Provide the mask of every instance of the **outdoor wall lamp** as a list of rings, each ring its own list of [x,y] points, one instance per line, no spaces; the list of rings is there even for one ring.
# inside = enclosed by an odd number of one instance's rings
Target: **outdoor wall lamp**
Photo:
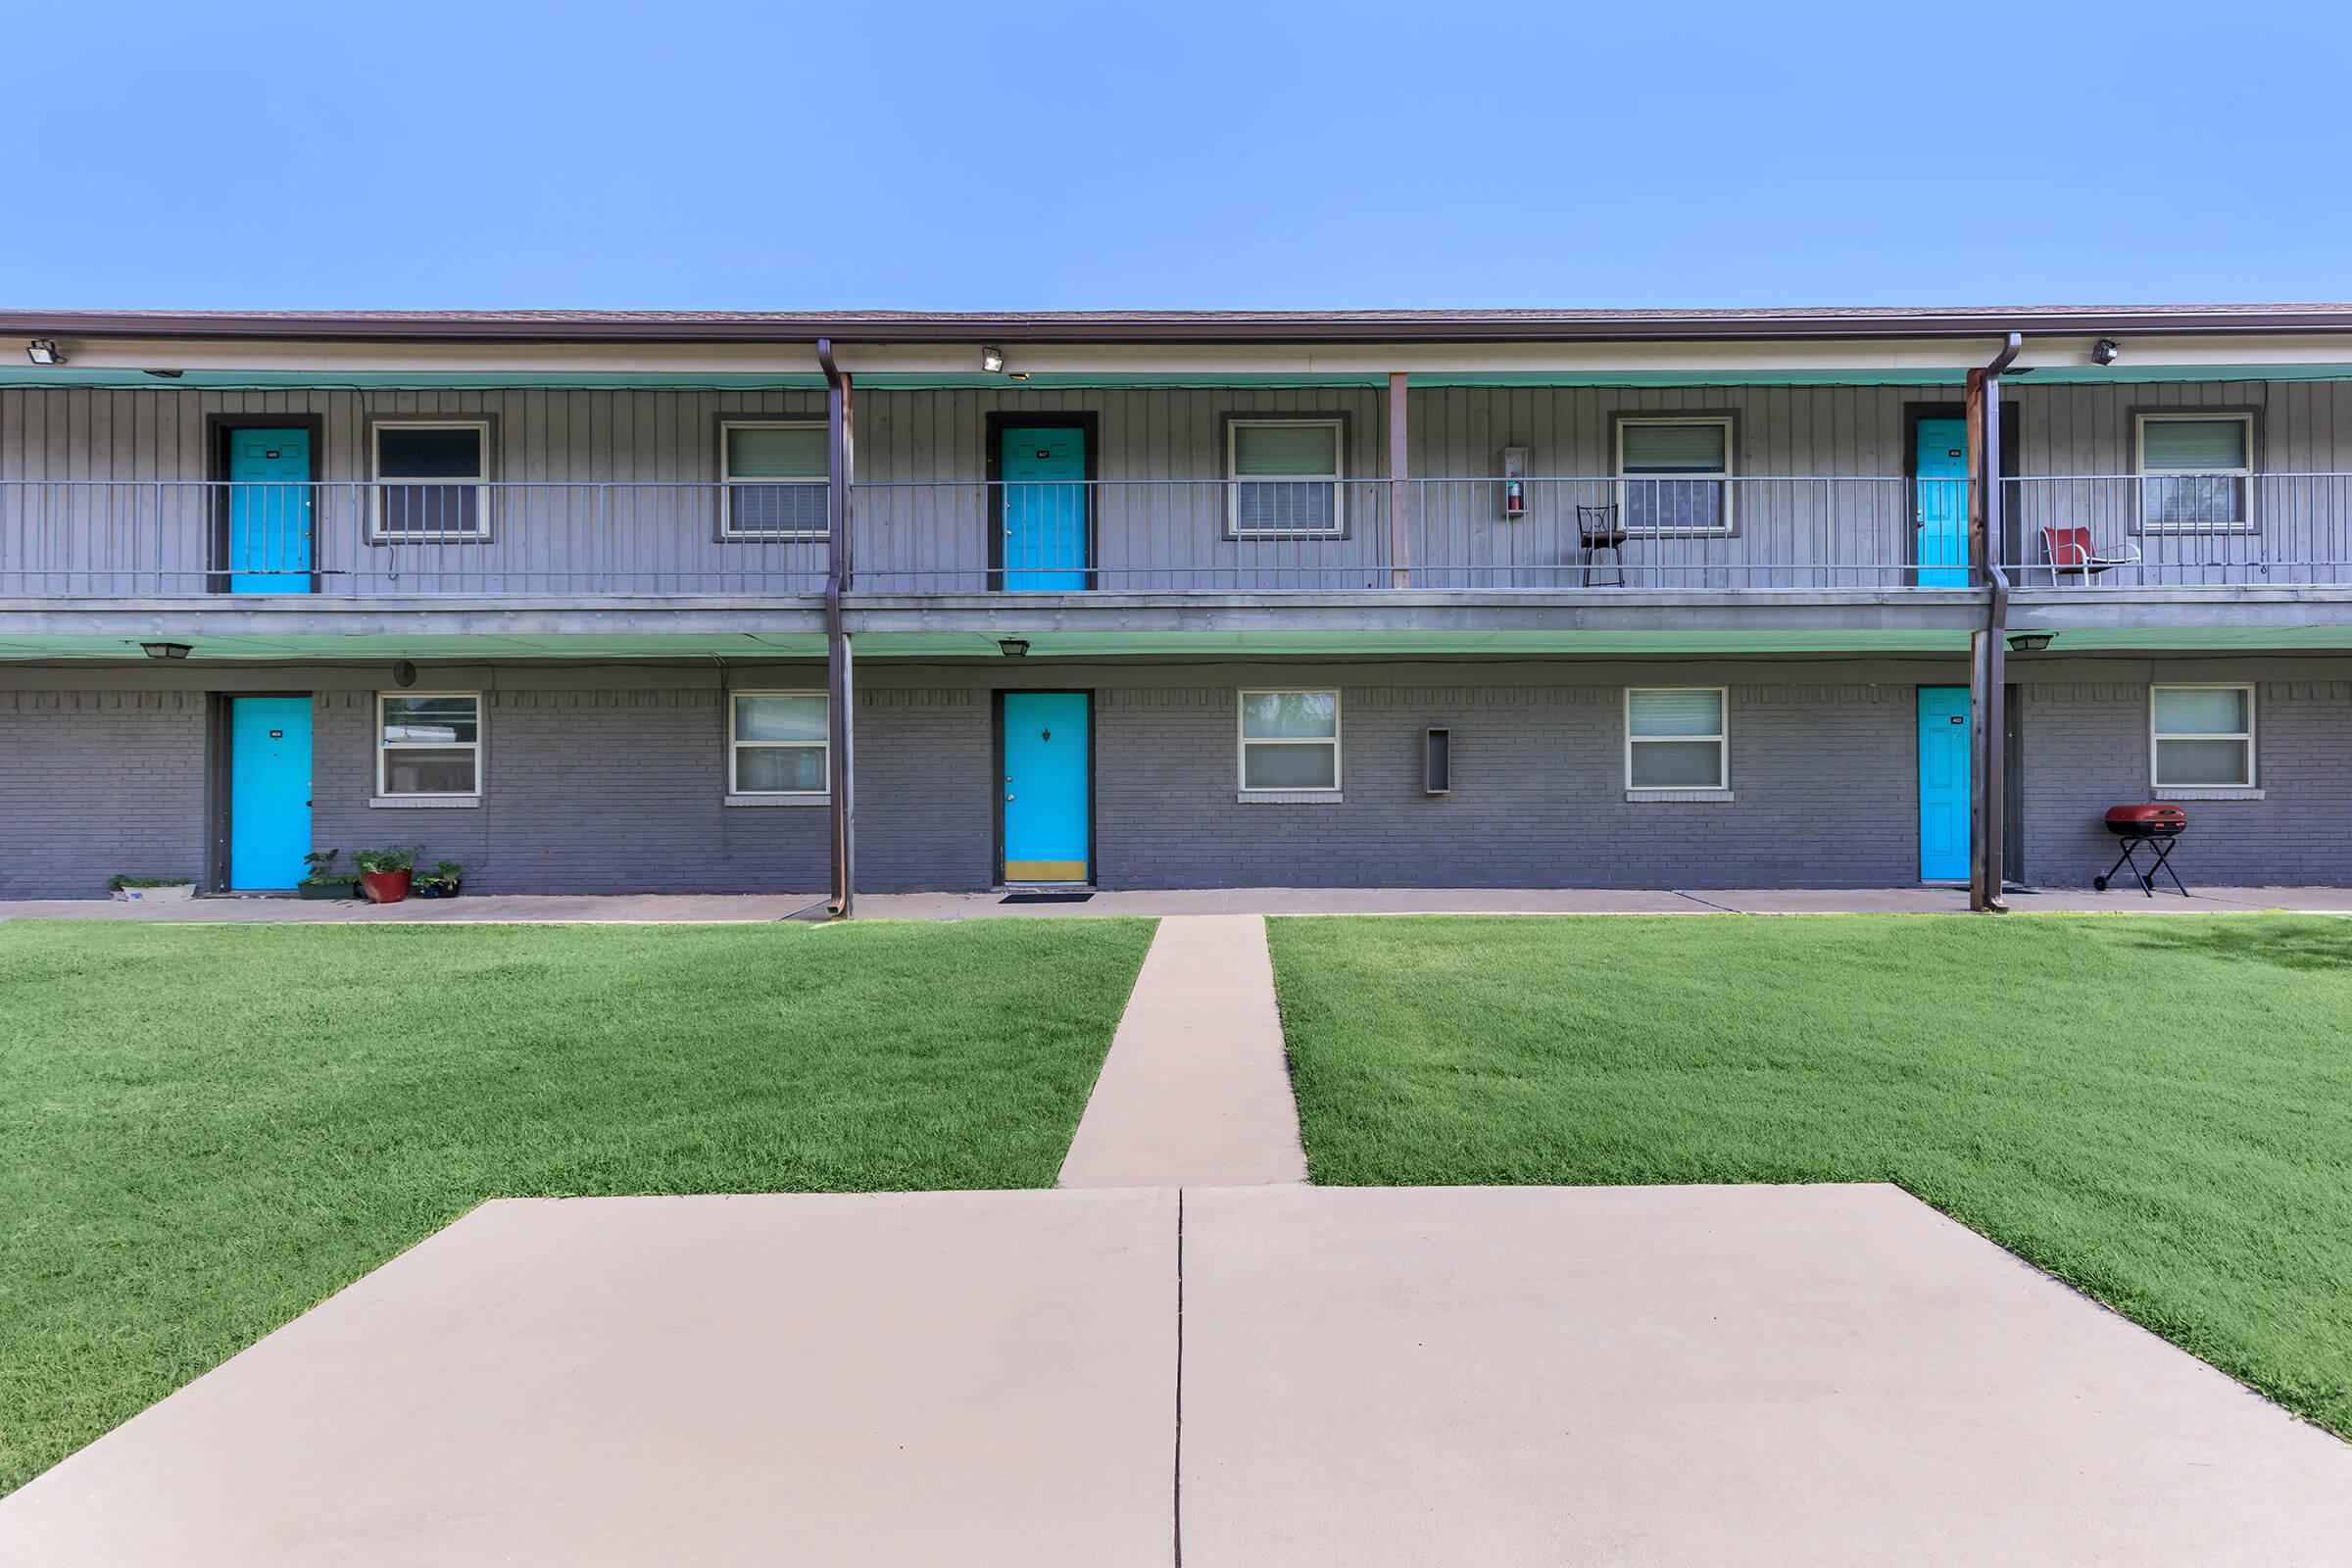
[[[1027,640],[1016,638],[1000,639],[999,646],[1002,656],[1012,659],[1023,658],[1028,654],[1030,645]]]
[[[2101,338],[2095,342],[2091,351],[2091,357],[2096,364],[2102,367],[2113,365],[2120,356],[2120,343],[2112,338]]]
[[[995,345],[985,345],[981,352],[981,362],[983,372],[991,374],[1001,373],[1004,369],[1004,361],[1001,348]]]
[[[2007,638],[2008,650],[2019,653],[2034,653],[2046,650],[2053,642],[2053,634],[2039,633],[2018,633]]]
[[[53,340],[36,339],[28,342],[25,352],[30,363],[39,366],[62,366],[68,363],[67,357],[61,353]]]
[[[151,659],[162,661],[185,660],[192,651],[190,645],[167,642],[146,642],[140,644],[143,652]]]

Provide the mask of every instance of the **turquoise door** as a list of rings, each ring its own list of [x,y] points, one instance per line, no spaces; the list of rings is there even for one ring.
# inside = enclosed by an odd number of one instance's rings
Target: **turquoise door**
[[[1970,874],[1971,817],[1970,692],[1966,687],[1922,687],[1918,689],[1920,833],[1920,875],[1923,881],[1966,881]]]
[[[227,548],[230,592],[234,593],[309,593],[312,587],[313,546],[310,435],[305,428],[234,429],[229,432]]]
[[[307,697],[242,697],[231,699],[230,719],[229,887],[250,890],[294,888],[305,872],[304,857],[312,850],[312,700]]]
[[[1964,419],[1924,417],[1916,422],[1915,450],[1916,538],[1917,585],[1940,587],[1968,586],[1966,532],[1967,431]]]
[[[1004,879],[1009,883],[1086,883],[1091,879],[1090,698],[1086,693],[1006,693],[1003,700],[1004,807]]]
[[[1086,589],[1089,561],[1089,498],[1086,483],[1086,440],[1082,427],[1006,427],[1000,431],[1000,470],[1004,511],[1002,563],[1004,588],[1013,591],[1065,591]]]

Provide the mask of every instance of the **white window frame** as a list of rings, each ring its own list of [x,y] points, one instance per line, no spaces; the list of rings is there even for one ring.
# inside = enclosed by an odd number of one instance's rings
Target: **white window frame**
[[[1614,417],[1612,437],[1619,525],[1641,538],[1728,536],[1734,532],[1736,487],[1733,482],[1737,470],[1736,416],[1729,415],[1619,415]],[[1714,425],[1723,431],[1723,467],[1718,475],[1628,475],[1625,468],[1625,430],[1630,426],[1653,427],[1663,425]],[[1709,527],[1635,527],[1631,516],[1629,484],[1636,482],[1711,482],[1721,483],[1720,524]]]
[[[1624,688],[1622,714],[1625,788],[1632,795],[1661,794],[1670,795],[1685,791],[1713,789],[1717,791],[1730,790],[1729,718],[1729,688],[1722,686],[1667,686]],[[1636,738],[1632,726],[1632,699],[1637,693],[1708,691],[1718,695],[1718,729],[1712,736],[1691,734]],[[1637,783],[1633,765],[1636,746],[1648,744],[1712,742],[1718,747],[1719,772],[1714,785],[1646,785]]]
[[[447,416],[371,418],[367,425],[368,462],[370,480],[369,538],[376,543],[421,543],[488,540],[491,530],[491,497],[489,476],[493,462],[494,421],[486,417]],[[471,429],[479,435],[479,472],[472,478],[416,479],[383,476],[380,432],[387,429]],[[436,486],[472,487],[476,493],[473,528],[388,531],[384,524],[386,491],[391,486],[410,487]]]
[[[375,798],[404,801],[446,800],[481,800],[486,786],[487,741],[486,705],[480,690],[415,691],[403,690],[375,693]],[[388,699],[413,699],[417,698],[464,698],[473,701],[475,713],[475,739],[471,742],[391,742],[386,739],[385,705]],[[391,791],[388,779],[388,756],[395,750],[452,750],[470,749],[474,755],[474,788],[469,791]]]
[[[1343,771],[1344,692],[1336,688],[1245,688],[1237,693],[1237,791],[1247,796],[1339,795],[1344,785]],[[1315,695],[1328,694],[1333,698],[1334,729],[1330,737],[1250,737],[1247,735],[1247,698],[1255,695]],[[1281,745],[1330,747],[1333,754],[1332,783],[1328,786],[1253,787],[1248,784],[1247,755],[1250,747]]]
[[[730,432],[740,429],[808,429],[829,430],[828,420],[804,418],[728,417],[718,421],[716,462],[718,477],[722,490],[719,529],[721,541],[805,541],[829,539],[829,526],[811,530],[742,528],[736,524],[735,492],[740,487],[772,484],[829,488],[831,454],[829,447],[826,456],[827,474],[817,478],[734,478],[728,471]]]
[[[2167,534],[2242,533],[2255,531],[2252,518],[2255,447],[2254,415],[2246,411],[2142,411],[2135,412],[2133,430],[2134,470],[2137,490],[2136,521],[2139,532]],[[2235,468],[2149,470],[2146,460],[2145,433],[2150,422],[2236,422],[2242,427],[2244,465]],[[2230,477],[2236,481],[2242,515],[2228,521],[2183,523],[2151,520],[2148,514],[2147,482],[2150,478]]]
[[[731,689],[727,695],[727,734],[726,792],[729,796],[778,800],[814,801],[826,799],[830,789],[830,694],[822,689]],[[736,699],[761,697],[814,697],[825,705],[825,727],[822,739],[816,743],[746,741],[738,738]],[[812,791],[761,791],[745,788],[741,785],[739,764],[741,750],[748,748],[807,750],[813,743],[822,755],[821,776],[828,781],[825,787]]]
[[[2242,682],[2153,682],[2149,688],[2148,720],[2150,741],[2149,775],[2151,790],[2168,792],[2218,789],[2253,789],[2257,787],[2257,759],[2256,736],[2258,721],[2255,684]],[[2245,693],[2246,729],[2242,732],[2165,732],[2157,730],[2156,693],[2167,690],[2233,690]],[[2207,740],[2241,741],[2244,746],[2244,776],[2233,782],[2168,783],[2160,777],[2160,745],[2161,740]]]
[[[1226,421],[1225,458],[1228,480],[1225,536],[1230,539],[1319,539],[1344,537],[1347,532],[1345,477],[1348,466],[1348,420],[1338,416],[1254,416],[1229,417]],[[1238,432],[1245,427],[1297,427],[1301,425],[1332,429],[1334,467],[1329,474],[1289,475],[1276,478],[1249,478],[1238,473]],[[1317,483],[1330,482],[1333,496],[1332,521],[1328,527],[1300,528],[1244,528],[1241,523],[1241,486],[1245,483]]]

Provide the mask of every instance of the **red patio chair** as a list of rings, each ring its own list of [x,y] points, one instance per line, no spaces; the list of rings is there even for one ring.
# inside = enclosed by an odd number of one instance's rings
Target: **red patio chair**
[[[2115,566],[2139,564],[2141,557],[2136,545],[2127,544],[2123,555],[2103,556],[2095,552],[2089,526],[2044,526],[2040,530],[2044,543],[2048,565],[2054,580],[2071,574],[2084,581]]]

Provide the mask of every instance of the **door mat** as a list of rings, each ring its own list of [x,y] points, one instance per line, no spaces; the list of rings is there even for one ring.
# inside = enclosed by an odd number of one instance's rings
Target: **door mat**
[[[1016,892],[1007,894],[999,901],[1003,905],[1053,904],[1076,904],[1088,902],[1095,896],[1093,892]]]

